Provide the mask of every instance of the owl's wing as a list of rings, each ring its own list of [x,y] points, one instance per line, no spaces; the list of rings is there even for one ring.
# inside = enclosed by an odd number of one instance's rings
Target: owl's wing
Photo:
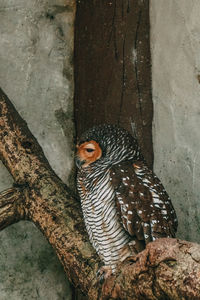
[[[114,165],[110,170],[110,179],[115,191],[115,200],[123,227],[126,229],[131,236],[135,236],[139,240],[143,240],[146,244],[151,241],[163,237],[174,237],[178,225],[175,211],[173,207],[170,199],[159,179],[141,160],[134,163],[128,162],[123,162],[117,165]]]

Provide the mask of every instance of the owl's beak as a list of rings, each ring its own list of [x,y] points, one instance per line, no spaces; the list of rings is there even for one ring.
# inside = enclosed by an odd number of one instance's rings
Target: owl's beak
[[[75,159],[76,166],[80,169],[85,162],[85,160],[80,160],[80,158],[76,156]]]

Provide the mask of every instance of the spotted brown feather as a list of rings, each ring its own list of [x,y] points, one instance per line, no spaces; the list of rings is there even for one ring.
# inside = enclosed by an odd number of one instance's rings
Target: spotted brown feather
[[[170,199],[163,186],[160,181],[152,171],[148,169],[144,162],[138,161],[134,163],[127,161],[113,166],[110,170],[111,181],[115,191],[115,199],[121,219],[122,224],[131,236],[135,236],[139,240],[143,240],[145,244],[158,238],[165,237],[174,237],[177,227],[177,221],[175,212]]]

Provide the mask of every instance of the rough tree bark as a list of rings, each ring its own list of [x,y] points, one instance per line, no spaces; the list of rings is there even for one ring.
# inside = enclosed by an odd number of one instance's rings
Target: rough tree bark
[[[29,130],[26,123],[20,116],[5,94],[0,89],[0,156],[3,162],[13,177],[15,182],[14,186],[0,194],[0,230],[20,220],[29,220],[35,223],[53,247],[65,270],[68,277],[75,287],[81,289],[84,294],[88,295],[88,299],[127,299],[200,299],[200,245],[175,239],[161,239],[149,244],[146,249],[135,257],[131,257],[119,266],[116,275],[112,276],[102,285],[97,281],[96,273],[101,264],[99,259],[89,243],[83,222],[79,203],[70,190],[58,177],[51,168],[41,148]]]

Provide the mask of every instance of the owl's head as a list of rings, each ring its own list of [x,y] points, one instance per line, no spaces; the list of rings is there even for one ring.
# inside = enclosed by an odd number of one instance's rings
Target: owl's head
[[[129,132],[124,129],[114,125],[100,125],[92,128],[85,132],[81,137],[77,145],[76,164],[79,168],[86,168],[89,166],[97,166],[102,168],[106,168],[122,161],[129,160],[136,160],[141,156],[139,148],[136,140]]]

